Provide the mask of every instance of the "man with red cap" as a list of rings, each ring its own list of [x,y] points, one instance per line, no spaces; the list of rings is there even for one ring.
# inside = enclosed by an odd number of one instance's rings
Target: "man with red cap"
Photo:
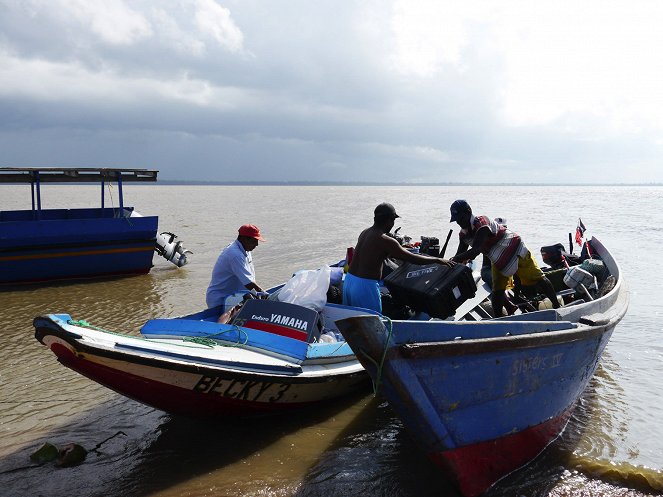
[[[264,241],[257,226],[250,224],[245,224],[239,228],[237,239],[226,247],[219,256],[213,269],[211,280],[206,293],[206,302],[208,307],[225,306],[222,313],[230,309],[235,305],[242,301],[245,294],[251,291],[263,292],[262,288],[256,283],[255,272],[252,262],[251,251],[257,247],[260,241]]]

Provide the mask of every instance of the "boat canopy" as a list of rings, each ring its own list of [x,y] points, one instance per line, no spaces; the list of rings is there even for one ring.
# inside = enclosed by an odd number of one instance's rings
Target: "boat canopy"
[[[36,215],[35,219],[41,219],[41,183],[82,183],[99,182],[101,186],[101,208],[104,209],[104,188],[106,183],[116,182],[118,186],[120,213],[124,210],[122,183],[127,182],[135,182],[156,181],[158,170],[113,168],[68,168],[48,167],[36,168],[28,167],[22,168],[0,167],[0,183],[22,183],[31,185],[32,210]]]
[[[0,167],[0,183],[42,183],[46,182],[61,183],[98,182],[110,181],[123,182],[156,181],[158,171],[146,169],[102,168],[62,168],[52,167],[36,168],[28,167],[22,168]]]

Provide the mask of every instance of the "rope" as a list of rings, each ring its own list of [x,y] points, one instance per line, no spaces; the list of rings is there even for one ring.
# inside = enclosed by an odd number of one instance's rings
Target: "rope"
[[[118,335],[122,335],[118,333],[117,333],[98,327],[92,325],[88,322],[84,320],[74,320],[72,319],[67,321],[67,324],[77,326],[83,327],[111,334]]]
[[[111,436],[107,438],[103,441],[97,444],[94,448],[89,450],[89,452],[94,452],[99,455],[100,455],[100,453],[98,449],[100,449],[102,445],[114,438],[120,435],[128,436],[127,435],[127,434],[122,431],[118,431],[118,432]]]
[[[226,347],[241,347],[247,344],[249,338],[247,332],[236,325],[233,325],[233,328],[207,335],[198,337],[185,337],[183,341],[195,343],[201,345],[207,346],[211,348],[218,345]],[[230,333],[230,332],[235,331],[237,332],[237,340],[233,343],[225,344],[217,342],[213,337]],[[240,342],[240,337],[244,339]]]
[[[109,194],[109,195],[111,202],[111,209],[114,211],[115,211],[114,203],[112,193],[112,184],[110,181],[107,183],[107,187]],[[114,216],[115,217],[117,213],[114,212]]]
[[[111,202],[111,207],[114,212],[114,217],[120,217],[120,216],[124,218],[131,227],[134,224],[130,221],[129,216],[123,216],[123,212],[116,211],[115,207],[114,206],[114,202],[112,192],[113,186],[112,182],[109,181],[107,184],[107,188],[109,193],[109,195]]]
[[[370,362],[375,366],[376,370],[375,378],[372,379],[374,396],[377,396],[379,391],[382,375],[384,363],[393,332],[393,324],[391,319],[387,316],[383,316],[388,323],[386,327],[388,331],[380,361],[379,364],[362,349],[359,352]]]

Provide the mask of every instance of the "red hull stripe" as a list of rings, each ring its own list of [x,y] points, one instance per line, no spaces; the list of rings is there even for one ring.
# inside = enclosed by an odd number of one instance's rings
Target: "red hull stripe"
[[[244,326],[249,328],[256,329],[274,334],[291,338],[301,341],[306,342],[308,337],[307,333],[302,331],[287,327],[270,323],[267,323],[260,321],[249,320]]]
[[[148,245],[146,246],[132,247],[124,248],[106,249],[82,251],[63,252],[51,253],[35,254],[16,256],[8,256],[0,257],[0,262],[9,261],[27,260],[44,259],[95,255],[125,253],[138,252],[152,252],[154,249],[154,245]]]
[[[242,415],[276,413],[305,407],[310,403],[285,403],[265,401],[256,401],[224,395],[222,391],[217,394],[209,393],[202,393],[138,376],[86,360],[84,355],[75,353],[61,344],[56,343],[51,345],[51,349],[63,365],[121,394],[140,402],[170,413],[196,417],[217,417],[235,415]],[[279,388],[285,389],[288,385],[280,384]],[[239,383],[235,390],[241,390],[241,383]]]
[[[496,439],[442,452],[429,454],[429,458],[445,472],[449,478],[454,481],[465,497],[475,497],[483,493],[501,478],[523,466],[533,459],[553,440],[559,435],[564,428],[573,408],[569,408],[560,415],[545,422],[517,433]]]

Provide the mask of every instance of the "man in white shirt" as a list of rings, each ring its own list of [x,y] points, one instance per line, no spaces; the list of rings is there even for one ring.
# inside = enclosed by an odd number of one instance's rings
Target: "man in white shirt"
[[[213,269],[211,280],[206,293],[206,303],[209,308],[224,305],[223,313],[242,301],[245,294],[253,290],[257,292],[263,292],[262,288],[256,283],[255,272],[252,262],[251,251],[257,247],[260,241],[266,241],[262,237],[259,230],[255,225],[245,224],[239,228],[237,239],[226,247],[219,256]]]

